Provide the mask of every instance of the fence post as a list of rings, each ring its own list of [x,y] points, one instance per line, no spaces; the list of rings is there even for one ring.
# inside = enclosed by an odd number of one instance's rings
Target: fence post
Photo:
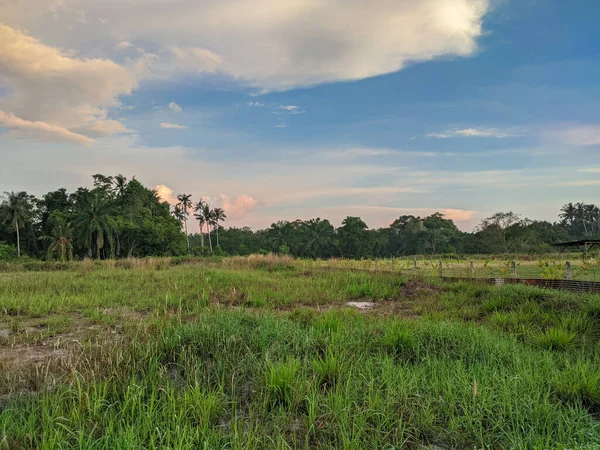
[[[415,276],[417,272],[417,261],[415,257],[413,260],[413,270]]]
[[[572,280],[572,274],[571,263],[568,261],[565,263],[566,275],[567,280]]]
[[[516,263],[517,262],[513,261],[511,263],[511,269],[512,277],[516,279],[517,277],[517,270]]]
[[[443,273],[443,263],[441,257],[439,260],[439,276],[442,277]]]
[[[392,272],[394,272],[395,268],[395,260],[393,255],[392,257]]]
[[[470,261],[469,264],[470,274],[471,278],[475,278],[475,273],[473,261]]]
[[[375,261],[375,272],[379,271],[378,270],[378,258],[376,258]]]

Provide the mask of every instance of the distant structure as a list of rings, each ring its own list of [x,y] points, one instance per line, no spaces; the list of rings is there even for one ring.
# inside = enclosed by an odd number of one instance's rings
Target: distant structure
[[[596,239],[585,239],[581,240],[566,242],[552,244],[556,248],[561,256],[565,249],[569,248],[578,247],[582,250],[585,257],[589,251],[596,246],[600,247],[600,240]]]

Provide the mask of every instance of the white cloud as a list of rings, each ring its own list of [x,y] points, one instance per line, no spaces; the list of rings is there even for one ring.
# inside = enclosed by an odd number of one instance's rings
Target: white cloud
[[[154,70],[169,72],[223,72],[250,85],[266,90],[281,90],[327,82],[355,80],[397,71],[412,62],[426,61],[443,56],[468,56],[477,52],[477,39],[483,34],[482,21],[489,8],[490,0],[334,0],[198,0],[174,0],[166,3],[162,0],[105,0],[101,2],[90,0],[69,0],[67,9],[54,7],[54,12],[40,0],[34,2],[14,2],[0,11],[0,16],[10,23],[17,23],[41,37],[52,37],[52,42],[72,43],[72,26],[77,23],[76,17],[103,17],[104,24],[94,21],[78,27],[78,51],[96,47],[99,41],[117,38],[121,41],[143,42],[161,57]]]
[[[180,125],[163,122],[159,124],[161,128],[170,129],[185,129],[189,127],[185,126]]]
[[[294,115],[301,114],[305,113],[305,111],[301,109],[301,107],[297,105],[278,105],[276,108],[283,111],[288,114]]]
[[[4,123],[12,123],[11,130],[18,126],[24,136],[30,136],[40,139],[44,133],[54,140],[63,138],[66,142],[88,145],[92,142],[88,137],[130,131],[114,120],[107,120],[107,108],[119,105],[118,96],[129,94],[136,86],[136,80],[129,70],[107,59],[87,59],[74,57],[70,54],[44,44],[32,37],[0,23],[0,82],[11,89],[10,94],[0,98],[0,111],[4,111]]]
[[[7,114],[0,110],[0,125],[6,127],[18,136],[24,136],[43,141],[60,141],[73,143],[75,144],[88,146],[92,144],[94,140],[86,136],[72,132],[65,128],[53,125],[40,121],[29,121],[19,118],[12,114]]]
[[[247,102],[246,105],[252,107],[264,107],[265,105],[265,104],[259,101],[256,101],[252,102]]]
[[[556,127],[559,129],[546,132],[545,135],[552,140],[557,140],[565,145],[578,146],[591,146],[600,145],[600,125],[574,125],[570,126]]]
[[[176,102],[172,101],[168,106],[172,112],[178,113],[182,112],[182,108]]]
[[[481,137],[502,138],[513,137],[517,135],[508,131],[495,128],[467,128],[463,129],[458,129],[435,133],[430,133],[426,135],[427,137],[441,139],[457,137]]]
[[[240,220],[246,217],[247,214],[255,209],[258,205],[258,201],[247,195],[243,195],[239,196],[233,200],[227,195],[221,193],[220,198],[222,207],[229,219],[234,220]]]

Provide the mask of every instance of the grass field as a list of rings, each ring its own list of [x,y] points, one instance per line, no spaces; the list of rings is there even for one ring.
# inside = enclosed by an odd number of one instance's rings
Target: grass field
[[[365,449],[434,448],[597,449],[600,438],[600,296],[574,294],[515,285],[497,287],[466,284],[442,284],[437,280],[382,271],[321,270],[319,264],[258,257],[176,265],[165,260],[88,262],[68,264],[59,270],[43,270],[43,266],[0,272],[0,449],[25,448],[129,449],[146,448],[199,449]],[[360,310],[347,305],[349,301],[374,303],[369,310]]]

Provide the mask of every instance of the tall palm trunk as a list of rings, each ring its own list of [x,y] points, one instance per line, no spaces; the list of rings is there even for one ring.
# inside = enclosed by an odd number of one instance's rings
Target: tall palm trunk
[[[17,243],[17,249],[18,257],[19,259],[21,255],[20,248],[20,234],[18,225],[18,223],[16,227]]]
[[[219,226],[217,222],[216,231],[216,236],[217,240],[216,245],[218,249],[219,246]]]
[[[201,247],[204,248],[204,230],[203,232],[204,226],[202,225],[200,225],[201,244]]]
[[[211,238],[211,232],[209,224],[207,224],[207,229],[211,253],[213,252],[213,250]]]
[[[187,220],[184,220],[184,227],[186,238],[188,254],[190,254],[190,250],[189,237],[187,230]]]

